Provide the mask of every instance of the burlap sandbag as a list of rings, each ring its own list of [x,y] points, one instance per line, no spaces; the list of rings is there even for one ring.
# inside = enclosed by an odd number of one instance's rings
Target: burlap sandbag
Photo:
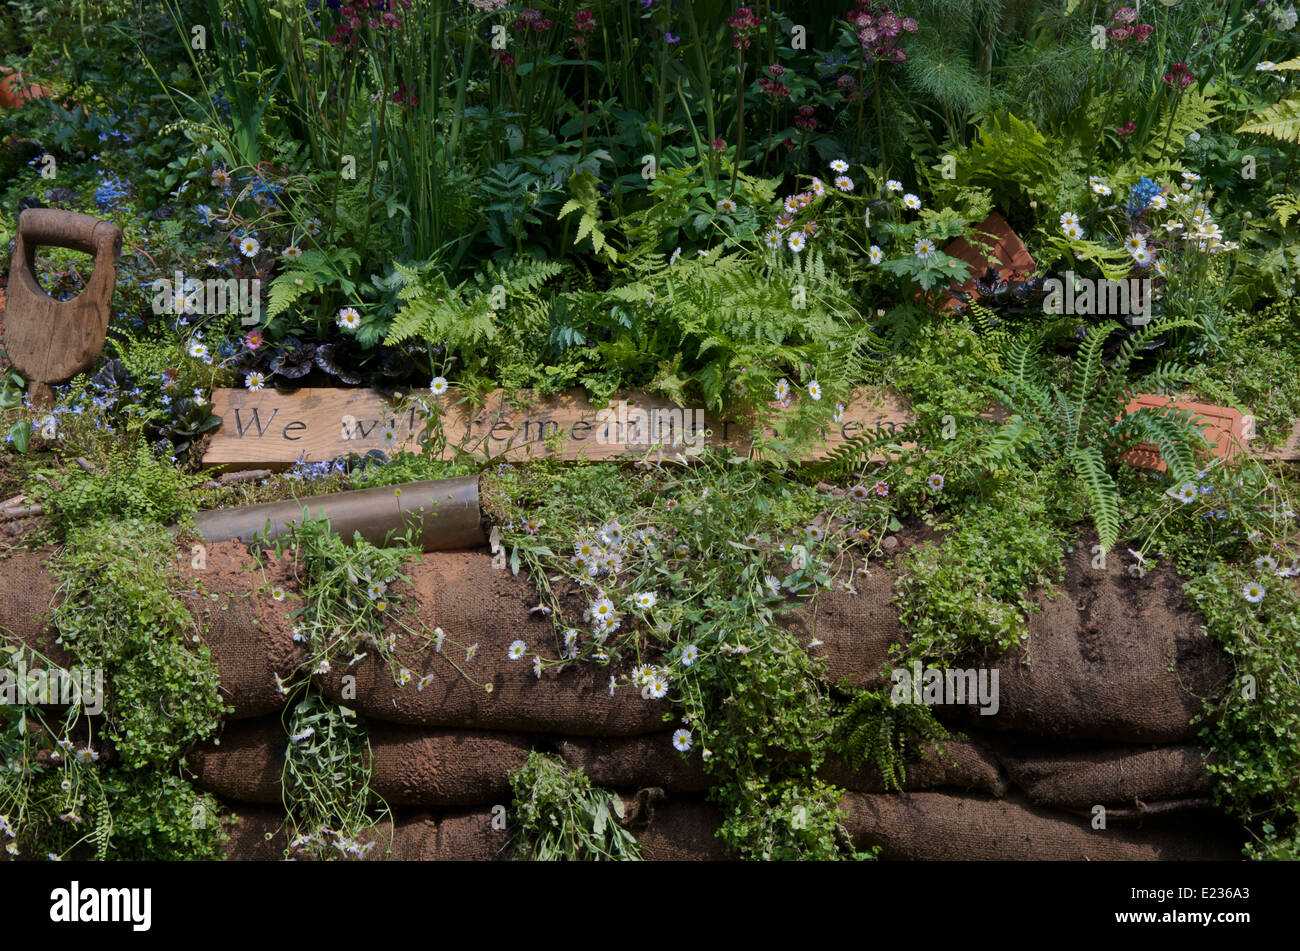
[[[288,737],[278,717],[271,716],[249,721],[227,722],[217,740],[203,743],[186,757],[196,785],[223,798],[243,803],[278,804],[282,802],[282,774]]]
[[[939,705],[934,713],[980,729],[1013,730],[1052,736],[1143,743],[1170,743],[1188,740],[1198,731],[1189,722],[1202,710],[1202,698],[1219,693],[1231,671],[1223,655],[1203,631],[1203,619],[1191,606],[1176,573],[1170,567],[1153,568],[1144,579],[1130,578],[1124,560],[1112,554],[1103,570],[1092,568],[1092,536],[1084,536],[1065,560],[1066,574],[1050,598],[1042,591],[1033,594],[1042,611],[1031,615],[1026,645],[998,655],[964,660],[960,666],[998,669],[1000,707],[995,715],[980,715],[973,709]],[[888,649],[905,641],[892,600],[897,572],[871,563],[871,576],[855,578],[856,595],[841,591],[821,593],[814,602],[782,617],[805,645],[821,640],[809,653],[826,659],[829,680],[845,677],[856,687],[877,687],[890,682],[879,673],[895,666]]]
[[[286,700],[275,677],[287,682],[299,674],[299,669],[308,657],[304,647],[293,642],[291,614],[299,606],[286,569],[267,554],[264,569],[254,569],[247,547],[237,542],[207,543],[204,568],[191,567],[192,559],[184,559],[183,579],[187,589],[181,599],[193,616],[219,670],[222,699],[234,708],[233,718],[261,716],[281,710]],[[286,590],[286,600],[276,601],[271,592],[276,586]]]
[[[1095,805],[1133,805],[1210,796],[1211,782],[1205,767],[1206,750],[1188,743],[1154,747],[1051,744],[1030,738],[1008,737],[994,740],[998,758],[1013,783],[1033,802],[1060,808],[1090,808]]]
[[[23,644],[64,669],[73,663],[71,655],[55,642],[58,634],[49,621],[54,607],[55,583],[48,570],[50,550],[14,550],[0,560],[0,637]]]
[[[235,821],[223,827],[228,837],[222,846],[226,859],[236,861],[278,861],[283,859],[288,840],[285,827],[285,815],[282,810],[267,807],[247,806],[236,806],[233,813]]]
[[[582,769],[593,784],[609,788],[628,789],[655,787],[674,792],[698,792],[708,789],[715,781],[705,772],[698,748],[684,755],[673,747],[670,732],[622,738],[586,738],[566,737],[557,741],[556,750],[571,767]]]
[[[625,685],[611,695],[608,684],[612,673],[625,680],[626,666],[605,667],[589,662],[546,670],[538,680],[530,658],[535,651],[550,659],[558,656],[554,624],[533,609],[539,600],[530,580],[493,567],[486,552],[443,552],[426,554],[424,563],[408,566],[410,595],[428,632],[439,626],[449,636],[441,658],[418,637],[401,631],[396,652],[400,663],[412,671],[413,683],[398,688],[388,667],[371,656],[346,669],[340,664],[320,679],[325,693],[373,718],[401,724],[614,736],[639,734],[660,730],[668,702],[644,700],[638,691]],[[529,652],[523,659],[510,660],[507,649],[516,640],[524,641]],[[478,647],[473,657],[467,660],[464,648],[451,646],[450,640]],[[450,664],[450,658],[479,684],[490,684],[491,692],[471,682]],[[343,687],[343,675],[355,675],[355,693]],[[427,674],[436,679],[420,691],[416,682]]]
[[[948,788],[975,790],[995,796],[1005,795],[1008,785],[997,760],[982,740],[973,737],[965,740],[953,739],[938,745],[928,744],[923,751],[923,759],[905,764],[904,790],[922,790]],[[848,790],[870,793],[887,792],[880,770],[871,765],[857,770],[837,757],[829,757],[818,773],[820,778]]]
[[[372,789],[391,805],[404,804],[434,806],[509,805],[512,798],[509,779],[527,761],[531,748],[530,739],[521,733],[415,729],[374,724],[371,729]]]
[[[844,823],[857,847],[880,846],[882,859],[930,861],[1009,860],[1053,861],[1058,860],[1148,861],[1157,860],[1229,860],[1238,858],[1240,846],[1229,825],[1209,816],[1190,824],[1148,820],[1139,828],[1124,827],[1093,830],[1088,819],[1046,809],[1012,797],[998,799],[975,795],[920,792],[897,795],[846,794],[840,805],[848,813]]]
[[[1110,556],[1105,569],[1093,569],[1089,540],[1085,538],[1065,559],[1066,574],[1053,600],[1037,595],[1042,611],[1031,618],[1028,643],[998,656],[975,660],[964,666],[984,666],[999,670],[1000,708],[995,715],[982,716],[967,708],[966,719],[984,729],[1013,730],[1055,737],[1137,743],[1174,743],[1192,739],[1199,730],[1190,721],[1203,710],[1203,698],[1220,694],[1230,675],[1229,662],[1203,631],[1203,619],[1191,606],[1176,573],[1169,567],[1155,567],[1141,580],[1128,576],[1122,558]],[[957,708],[936,707],[939,716]]]
[[[524,734],[410,728],[373,724],[369,735],[371,754],[371,789],[389,805],[446,806],[509,804],[511,797],[509,777],[525,763],[532,745]],[[223,798],[240,802],[279,804],[282,800],[282,778],[287,735],[278,717],[265,717],[258,720],[228,723],[218,741],[203,744],[188,756],[198,786]]]
[[[890,647],[905,641],[896,606],[892,602],[899,571],[877,560],[866,565],[867,576],[856,571],[851,578],[855,593],[838,590],[821,592],[812,600],[778,613],[778,622],[793,634],[812,657],[824,660],[827,681],[835,684],[847,679],[851,687],[875,689],[888,682],[888,676],[881,673],[888,663]]]
[[[684,755],[673,748],[670,733],[624,738],[564,738],[557,741],[556,749],[571,766],[580,766],[595,785],[621,789],[659,787],[674,794],[705,791],[717,781],[705,771],[698,749]],[[974,789],[1000,796],[1008,786],[993,755],[977,740],[953,740],[943,744],[947,755],[942,755],[932,746],[926,747],[925,758],[906,765],[904,789],[925,789],[947,787]],[[876,767],[852,768],[839,757],[829,757],[817,773],[821,779],[847,789],[866,792],[885,792],[883,777]]]
[[[670,799],[656,805],[647,822],[634,822],[630,828],[638,841],[643,859],[649,861],[718,861],[728,858],[722,842],[716,835],[723,817],[717,807],[703,801]]]

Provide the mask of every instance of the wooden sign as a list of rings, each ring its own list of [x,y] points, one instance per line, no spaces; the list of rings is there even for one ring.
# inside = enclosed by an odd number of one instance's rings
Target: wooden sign
[[[114,224],[84,214],[52,209],[27,209],[20,213],[7,290],[4,348],[14,369],[30,382],[32,401],[40,406],[54,400],[50,384],[63,383],[94,365],[103,349],[116,279],[116,262],[121,250],[122,232]],[[35,275],[35,253],[39,246],[67,248],[94,255],[94,268],[81,294],[69,301],[53,300],[40,286]]]
[[[1025,280],[1033,274],[1037,266],[1024,243],[1000,214],[994,211],[975,228],[974,244],[963,237],[957,239],[944,248],[945,253],[970,265],[972,269],[971,276],[965,283],[952,289],[963,292],[977,299],[976,282],[990,266],[995,267],[1003,280]],[[958,306],[958,301],[950,298],[944,306],[949,309]],[[979,233],[992,235],[991,239]]]
[[[601,408],[575,392],[537,400],[496,390],[477,411],[450,393],[432,399],[440,416],[444,458],[451,458],[456,447],[484,457],[512,461],[556,455],[565,460],[635,458],[654,448],[665,455],[697,455],[704,445],[748,453],[753,435],[752,422],[717,419],[699,409],[683,409],[665,400],[633,392]],[[428,430],[428,415],[417,400],[401,406],[370,389],[305,388],[286,395],[273,390],[215,389],[212,412],[222,418],[203,456],[204,466],[287,468],[301,461],[316,462],[377,449],[389,456],[402,450],[419,452]],[[866,433],[899,434],[915,418],[903,404],[886,393],[859,389],[838,422],[825,424],[823,448],[808,458],[820,458],[848,440]],[[765,435],[779,437],[780,423]]]
[[[1194,422],[1200,427],[1211,444],[1209,448],[1215,456],[1229,461],[1245,449],[1253,433],[1253,418],[1231,408],[1176,399],[1172,397],[1147,394],[1141,394],[1131,399],[1124,412],[1130,414],[1141,409],[1170,406],[1176,410],[1193,412],[1199,418]],[[1166,464],[1153,444],[1142,444],[1123,455],[1124,461],[1136,467],[1162,472],[1166,471]]]

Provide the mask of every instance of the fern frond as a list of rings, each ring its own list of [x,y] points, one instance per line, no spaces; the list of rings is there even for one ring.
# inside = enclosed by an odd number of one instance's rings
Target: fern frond
[[[1118,539],[1120,527],[1119,503],[1117,487],[1106,470],[1105,460],[1100,450],[1094,447],[1083,447],[1072,450],[1066,454],[1086,493],[1103,552],[1109,551]]]

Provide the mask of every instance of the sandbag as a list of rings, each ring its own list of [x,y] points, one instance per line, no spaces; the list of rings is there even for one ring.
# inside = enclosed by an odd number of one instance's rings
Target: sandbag
[[[903,790],[924,790],[942,788],[956,788],[979,791],[994,796],[1005,795],[1008,785],[996,759],[981,740],[972,737],[964,740],[954,739],[924,747],[922,759],[905,764]],[[883,793],[887,791],[881,771],[873,766],[855,769],[837,757],[829,757],[817,774],[820,778],[848,790],[870,793]]]
[[[279,711],[287,701],[279,683],[293,679],[307,659],[306,649],[293,641],[293,623],[290,616],[298,607],[288,569],[266,553],[264,569],[255,569],[246,546],[234,541],[207,544],[204,568],[193,568],[186,558],[182,573],[187,588],[180,598],[194,618],[218,668],[222,699],[233,707],[232,718],[256,717]],[[276,601],[270,593],[278,586],[287,592],[286,600]]]
[[[878,795],[849,793],[840,802],[847,814],[844,823],[858,849],[879,846],[884,859],[934,861],[1005,860],[1053,861],[1084,860],[1123,861],[1184,860],[1231,860],[1239,857],[1239,844],[1229,824],[1208,816],[1191,823],[1158,822],[1152,818],[1137,828],[1091,829],[1090,820],[1048,810],[1017,797],[995,798],[973,794],[959,795],[937,792]]]
[[[659,787],[670,792],[700,792],[708,789],[715,781],[705,772],[698,748],[684,754],[673,748],[671,733],[659,733],[642,736],[621,738],[585,738],[565,737],[556,742],[556,752],[572,767],[581,768],[593,784],[607,788],[634,789],[645,787]]]
[[[1207,750],[1186,743],[1155,747],[1051,744],[1030,738],[1010,738],[994,740],[998,758],[1014,785],[1035,803],[1061,808],[1090,808],[1095,805],[1145,805],[1160,801],[1187,800],[1209,797],[1212,783],[1205,767]]]
[[[390,805],[406,804],[432,806],[509,805],[513,797],[508,778],[527,762],[531,747],[528,737],[517,733],[445,730],[434,731],[373,725],[370,737],[372,757],[372,789]]]
[[[375,724],[370,728],[371,788],[385,803],[392,805],[451,806],[509,804],[512,797],[508,777],[525,763],[532,746],[523,734],[416,729]],[[258,720],[228,723],[217,742],[207,742],[192,752],[188,760],[198,786],[223,798],[240,802],[274,804],[282,803],[282,778],[288,737],[278,717],[265,717]]]
[[[973,707],[936,705],[936,716],[981,729],[1018,731],[1048,736],[1136,743],[1176,743],[1192,739],[1199,729],[1189,722],[1202,711],[1202,698],[1218,695],[1231,673],[1227,659],[1203,631],[1203,618],[1193,609],[1176,573],[1168,566],[1153,567],[1143,579],[1130,578],[1120,557],[1109,558],[1105,569],[1092,568],[1092,536],[1084,536],[1064,560],[1065,576],[1050,593],[1040,589],[1031,595],[1042,610],[1030,616],[1027,642],[1013,650],[964,659],[959,666],[999,670],[999,709],[994,715],[982,715]],[[814,602],[779,616],[807,647],[811,655],[825,658],[828,680],[846,678],[855,688],[887,686],[887,671],[896,665],[889,648],[906,643],[892,600],[898,571],[873,561],[870,577],[854,576],[855,594],[843,591],[823,592]]]
[[[905,644],[906,638],[893,603],[894,587],[900,572],[881,560],[866,564],[869,575],[854,571],[852,582],[855,594],[841,590],[821,591],[811,602],[805,601],[776,614],[778,623],[792,633],[810,656],[824,662],[826,679],[834,685],[846,680],[854,689],[876,689],[889,682],[886,670],[890,666],[890,647]]]
[[[418,636],[400,631],[396,651],[400,664],[412,670],[413,683],[398,687],[388,666],[372,655],[345,670],[341,664],[319,679],[324,693],[370,717],[401,724],[613,736],[647,733],[662,729],[662,714],[669,709],[666,701],[644,700],[637,690],[625,685],[610,694],[609,681],[612,674],[625,681],[630,665],[601,666],[591,662],[548,669],[537,679],[530,658],[535,651],[550,659],[559,657],[554,623],[531,610],[539,600],[529,580],[492,568],[490,556],[480,552],[441,552],[426,554],[424,563],[406,567],[412,599],[427,630],[440,627],[448,637],[442,658]],[[529,652],[524,659],[510,660],[507,649],[514,640],[524,640]],[[355,676],[355,693],[343,690],[343,674]],[[473,658],[449,642],[478,646]],[[429,674],[435,681],[417,690],[417,682]],[[451,664],[452,660],[478,683],[472,683]]]
[[[56,642],[59,632],[49,623],[54,608],[55,582],[48,569],[50,552],[46,550],[13,550],[0,560],[0,637],[23,644],[43,656],[52,663],[64,668],[73,665],[71,655]]]
[[[278,804],[282,803],[282,777],[288,736],[278,717],[266,717],[256,720],[227,722],[218,738],[204,743],[188,754],[187,762],[194,775],[195,785],[222,798],[243,803]]]
[[[1106,569],[1094,569],[1087,539],[1065,558],[1066,575],[1053,600],[1040,592],[1035,596],[1043,611],[1031,618],[1028,643],[1001,654],[972,661],[969,665],[999,669],[1000,707],[995,715],[983,716],[968,707],[965,718],[985,729],[1020,731],[1055,737],[1137,743],[1176,743],[1192,739],[1201,728],[1190,723],[1203,710],[1203,699],[1221,693],[1232,671],[1224,655],[1203,631],[1203,618],[1192,608],[1176,573],[1168,566],[1154,567],[1143,580],[1129,577],[1120,558],[1108,558]],[[936,714],[955,711],[953,707],[937,707]]]

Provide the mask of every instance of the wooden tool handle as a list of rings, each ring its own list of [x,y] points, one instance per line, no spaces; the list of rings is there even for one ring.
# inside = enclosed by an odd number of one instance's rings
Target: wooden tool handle
[[[42,246],[67,248],[98,256],[102,252],[108,252],[115,261],[121,249],[122,233],[116,225],[89,215],[65,210],[41,209],[25,209],[18,217],[17,230],[18,246],[24,248],[29,265],[35,248]]]

